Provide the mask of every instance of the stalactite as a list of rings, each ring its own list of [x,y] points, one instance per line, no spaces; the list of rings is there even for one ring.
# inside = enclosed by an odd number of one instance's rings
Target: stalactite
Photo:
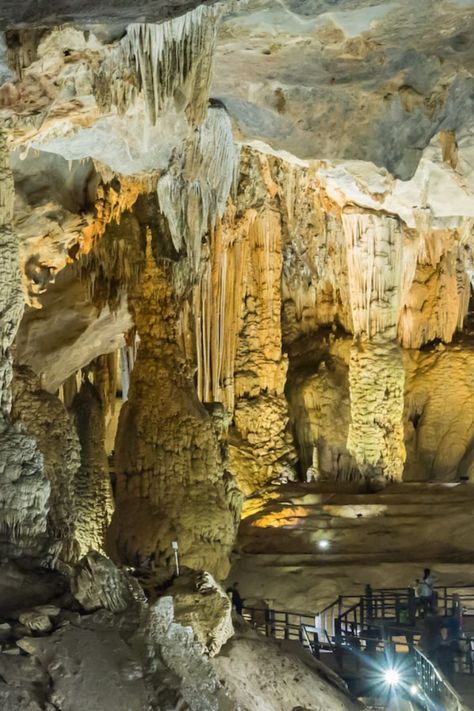
[[[369,338],[378,333],[384,333],[391,338],[395,336],[398,319],[402,286],[403,246],[403,235],[398,221],[395,217],[368,213],[344,213],[342,219],[347,245],[348,272],[354,334],[366,334]]]
[[[180,325],[182,334],[194,326],[198,395],[203,402],[222,402],[227,411],[234,414],[234,425],[230,434],[230,467],[244,491],[249,492],[259,483],[280,477],[293,478],[292,465],[295,459],[291,438],[286,428],[288,420],[287,407],[283,393],[287,366],[286,358],[282,354],[281,329],[281,292],[282,250],[279,213],[272,210],[248,210],[237,220],[231,205],[222,223],[218,225],[210,240],[210,255],[201,279],[194,289],[191,310],[184,315],[189,323]]]
[[[429,217],[424,210],[419,218],[417,238],[409,242],[412,246],[411,252],[416,251],[416,244],[418,240],[418,249],[415,257],[410,253],[410,272],[414,275],[409,289],[404,288],[398,330],[399,341],[405,348],[418,348],[424,344],[439,339],[447,343],[451,341],[457,328],[461,329],[467,312],[470,292],[469,273],[469,266],[466,260],[466,251],[456,232],[451,230],[432,230]]]
[[[249,213],[241,222],[235,232],[220,224],[211,236],[210,247],[210,258],[206,265],[202,278],[194,288],[191,311],[195,326],[198,394],[202,402],[222,402],[229,411],[233,411],[235,398],[234,387],[234,373],[238,334],[241,328],[244,309],[245,271],[248,264],[248,239],[243,236],[249,225],[250,221],[255,218],[254,213]]]
[[[147,181],[127,176],[112,176],[109,183],[103,183],[98,186],[94,207],[94,217],[82,232],[82,240],[76,257],[88,254],[97,244],[105,233],[108,226],[112,223],[120,224],[121,216],[132,209],[140,195],[150,189]]]
[[[120,214],[120,221],[113,220],[107,225],[107,229],[101,239],[96,240],[92,249],[88,252],[74,265],[78,274],[87,284],[90,299],[100,310],[107,305],[114,311],[126,296],[128,288],[133,288],[139,279],[143,268],[143,259],[141,229],[137,219],[131,211]]]
[[[104,60],[96,82],[96,96],[100,105],[107,110],[114,104],[122,115],[137,99],[142,92],[150,121],[153,125],[170,102],[174,101],[180,110],[185,110],[194,124],[204,120],[209,93],[217,20],[220,10],[216,8],[200,6],[194,10],[160,24],[132,24],[128,26],[126,35]]]
[[[217,220],[223,215],[234,179],[237,155],[233,140],[230,120],[225,110],[218,108],[209,109],[205,122],[191,136],[176,153],[168,170],[158,181],[157,192],[161,212],[166,216],[174,248],[178,253],[184,250],[189,257],[192,269],[195,273],[199,268],[201,257],[201,245],[203,237],[214,230]]]

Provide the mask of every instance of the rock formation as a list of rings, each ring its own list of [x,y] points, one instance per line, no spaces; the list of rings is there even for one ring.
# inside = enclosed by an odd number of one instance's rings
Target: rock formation
[[[472,300],[474,257],[472,35],[474,11],[468,0],[421,0],[411,9],[400,0],[376,5],[359,0],[208,2],[185,0],[106,4],[60,0],[22,4],[5,1],[0,12],[0,558],[22,571],[28,560],[31,585],[44,567],[61,580],[61,605],[97,615],[85,632],[63,628],[37,607],[52,600],[40,595],[21,625],[53,637],[29,644],[43,672],[51,663],[53,638],[67,651],[99,634],[101,608],[119,616],[129,633],[107,632],[118,647],[137,710],[154,694],[179,708],[209,708],[230,709],[240,693],[221,683],[203,654],[216,654],[232,633],[228,600],[218,585],[228,577],[233,550],[258,555],[311,555],[320,538],[310,529],[320,493],[343,497],[338,504],[323,503],[321,530],[338,536],[355,558],[362,552],[339,522],[356,506],[343,495],[380,496],[357,513],[377,512],[362,541],[391,529],[390,505],[397,523],[404,518],[391,498],[413,489],[426,504],[423,487],[473,480],[474,472],[474,414]],[[189,680],[178,646],[186,649],[203,678]],[[454,548],[432,544],[443,559],[454,551],[464,561],[463,543],[456,535]],[[146,620],[162,634],[161,652],[143,630]],[[139,585],[114,565],[132,567],[151,601],[142,600]],[[394,560],[406,550],[403,535],[387,547]],[[301,531],[300,548],[280,534],[288,526]],[[174,577],[180,565],[194,586],[183,591]],[[61,681],[55,679],[55,706],[66,709]],[[128,646],[147,669],[136,677]],[[174,595],[174,613],[171,602],[155,601],[156,592]],[[453,505],[464,522],[463,503],[453,494]],[[165,668],[163,687],[148,679]],[[253,655],[252,641],[240,641],[241,650]],[[421,539],[429,542],[433,529],[430,520]]]
[[[207,566],[219,578],[225,578],[228,571],[228,559],[240,513],[239,496],[230,476],[225,473],[219,444],[210,417],[197,397],[190,367],[181,349],[178,334],[178,317],[180,306],[172,287],[173,270],[166,266],[158,267],[152,252],[151,234],[147,246],[145,268],[131,302],[140,343],[132,375],[128,400],[122,409],[116,443],[117,492],[115,514],[109,534],[117,556],[130,562],[151,556],[161,565],[174,566],[173,541],[179,541],[183,564],[198,570]]]

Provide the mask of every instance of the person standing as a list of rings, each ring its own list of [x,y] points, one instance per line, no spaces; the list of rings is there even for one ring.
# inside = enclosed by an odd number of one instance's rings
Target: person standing
[[[452,639],[447,626],[443,626],[440,631],[439,636],[438,645],[436,649],[436,662],[438,667],[450,683],[452,683],[455,670],[455,659],[457,648],[457,639]]]
[[[242,615],[243,606],[244,600],[240,597],[239,586],[238,582],[234,582],[233,586],[227,590],[227,591],[231,598],[232,605],[238,614]]]
[[[421,579],[419,591],[420,607],[424,614],[429,611],[433,614],[435,605],[434,604],[434,588],[435,578],[431,573],[430,569],[426,568]]]

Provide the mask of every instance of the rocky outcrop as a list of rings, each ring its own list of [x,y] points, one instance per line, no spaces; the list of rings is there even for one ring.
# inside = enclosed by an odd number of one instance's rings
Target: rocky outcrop
[[[3,493],[0,509],[0,527],[1,545],[8,554],[18,555],[22,552],[43,553],[47,542],[45,538],[50,486],[44,474],[42,456],[34,439],[28,435],[20,422],[13,423],[11,416],[12,345],[23,310],[19,264],[18,246],[12,225],[13,217],[13,180],[8,160],[8,151],[4,131],[0,135],[0,269],[3,274],[0,293],[0,481]]]
[[[134,597],[137,597],[138,585],[130,578],[116,567],[111,560],[95,551],[91,551],[79,561],[72,571],[71,580],[71,590],[72,594],[85,611],[92,612],[102,608],[113,612],[122,612],[133,606]],[[139,592],[138,598],[143,599],[143,593]]]
[[[35,442],[42,456],[44,475],[50,487],[48,522],[48,535],[54,543],[55,555],[59,555],[64,560],[75,560],[79,554],[77,531],[78,517],[76,491],[80,460],[80,445],[74,423],[59,398],[43,390],[34,373],[26,368],[16,368],[13,384],[14,397],[12,414],[16,421],[21,422]]]
[[[230,597],[216,582],[208,572],[187,574],[176,579],[171,587],[167,592],[173,596],[174,616],[176,621],[185,626],[191,626],[196,641],[200,643],[207,654],[212,657],[218,654],[223,646],[234,634],[231,612],[232,608]]]

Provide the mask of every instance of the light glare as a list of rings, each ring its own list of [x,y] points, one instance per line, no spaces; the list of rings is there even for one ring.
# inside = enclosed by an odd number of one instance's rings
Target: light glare
[[[400,675],[396,669],[389,669],[384,673],[385,681],[391,686],[395,686],[399,683],[400,679]]]
[[[321,550],[327,550],[330,546],[329,541],[325,539],[323,539],[318,542],[318,545]]]

